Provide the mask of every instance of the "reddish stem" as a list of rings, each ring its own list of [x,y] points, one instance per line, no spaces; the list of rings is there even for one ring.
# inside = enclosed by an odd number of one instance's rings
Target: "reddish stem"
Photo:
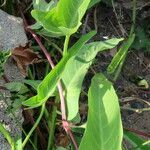
[[[124,130],[132,132],[137,134],[143,136],[150,138],[150,134],[149,133],[145,133],[141,131],[136,130],[131,128],[124,128]]]
[[[66,132],[70,137],[71,141],[72,139],[73,145],[74,143],[75,150],[78,150],[78,146],[72,133],[68,122],[67,120],[66,113],[65,99],[63,94],[63,90],[62,86],[61,81],[59,81],[57,86],[58,86],[59,95],[60,95],[61,104],[62,120],[63,127]],[[52,70],[55,66],[52,60],[50,55],[47,51],[43,44],[42,45],[41,41],[37,35],[29,28],[27,28],[28,26],[27,22],[22,12],[21,13],[22,17],[24,21],[25,29],[29,32],[30,32],[33,37],[36,41],[45,55],[49,63],[52,68]]]

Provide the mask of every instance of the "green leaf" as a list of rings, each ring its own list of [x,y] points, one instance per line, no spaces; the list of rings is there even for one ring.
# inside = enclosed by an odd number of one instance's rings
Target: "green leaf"
[[[23,82],[24,83],[31,86],[34,90],[37,90],[38,87],[41,82],[41,80],[30,80],[24,79]]]
[[[79,107],[78,105],[79,97],[82,85],[83,80],[89,68],[92,63],[98,52],[115,47],[119,42],[123,40],[124,39],[118,39],[114,38],[114,39],[107,40],[102,42],[95,42],[88,44],[87,44],[80,49],[76,55],[69,60],[67,64],[64,72],[62,76],[62,79],[66,89],[67,110],[68,114],[68,120],[72,120],[76,115],[78,112]]]
[[[56,66],[44,79],[38,87],[37,92],[38,94],[35,96],[29,99],[24,102],[23,101],[23,105],[29,106],[32,107],[37,107],[43,104],[53,93],[57,85],[57,83],[61,77],[66,65],[67,61],[78,52],[78,51],[91,37],[95,35],[96,32],[94,31],[83,36],[72,46],[67,54],[63,56],[63,57],[59,63]]]
[[[9,82],[11,83],[6,83],[5,86],[9,91],[14,92],[19,92],[21,94],[25,93],[29,91],[28,89],[23,83],[19,82]]]
[[[131,37],[129,37],[127,41],[125,41],[117,53],[112,60],[110,64],[107,69],[107,72],[110,74],[114,73],[117,68],[127,54],[128,51],[130,47],[134,41],[135,37],[135,34],[132,34]]]
[[[52,0],[48,3],[44,0],[33,0],[33,8],[37,10],[48,11],[55,7],[56,7],[57,1],[56,0]]]
[[[15,143],[13,137],[12,138],[10,134],[4,127],[4,126],[0,121],[0,133],[2,133],[7,140],[10,145],[12,150],[15,150]]]
[[[37,10],[46,11],[46,12],[49,11],[55,7],[56,7],[57,3],[57,0],[52,0],[48,3],[44,0],[33,0],[33,8]],[[31,26],[31,29],[36,29],[36,30],[41,28],[42,27],[37,21],[35,24]]]
[[[71,34],[75,33],[81,24],[81,20],[86,11],[89,4],[90,0],[59,0],[57,6],[48,12],[37,10],[33,10],[31,13],[38,23],[44,27],[44,29],[48,30],[51,34],[59,36],[62,35],[70,36]]]
[[[91,86],[88,93],[88,106],[89,108],[88,113],[87,126],[79,148],[79,150],[107,150],[107,149],[112,150],[121,150],[123,134],[120,111],[118,100],[118,98],[112,85],[112,83],[107,80],[104,75],[100,74],[96,74],[93,78],[92,81]]]
[[[125,139],[126,139],[135,147],[132,149],[136,150],[134,149],[139,150],[149,150],[150,148],[150,140],[146,141],[141,138],[135,134],[129,131],[124,130],[124,135]]]
[[[146,31],[143,29],[145,28],[143,28],[139,26],[140,27],[137,27],[136,31],[136,35],[135,40],[132,47],[138,50],[143,49],[143,50],[148,51],[150,52],[150,39],[148,35],[147,33],[146,35]]]
[[[56,150],[68,150],[65,148],[61,147],[57,147]]]
[[[4,72],[4,66],[7,60],[11,54],[10,51],[4,51],[0,50],[0,78],[3,74]]]

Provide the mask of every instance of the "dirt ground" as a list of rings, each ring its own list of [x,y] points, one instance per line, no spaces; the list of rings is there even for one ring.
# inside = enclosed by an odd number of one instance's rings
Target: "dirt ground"
[[[145,133],[150,134],[150,111],[145,111],[139,112],[135,110],[134,111],[131,109],[144,109],[150,107],[150,87],[146,89],[138,84],[143,78],[150,85],[150,50],[148,53],[145,49],[136,50],[133,48],[131,48],[124,64],[120,75],[114,85],[120,100],[120,104],[121,108],[123,124],[124,128],[134,129]],[[116,11],[118,15],[120,13],[119,19],[119,23],[118,21],[112,7],[109,7],[103,4],[98,5],[89,12],[85,20],[86,28],[87,31],[93,29],[97,29],[98,33],[94,40],[104,40],[104,38],[119,37],[125,37],[129,31],[132,23],[131,20],[131,16],[132,12],[130,8],[125,5],[126,7],[119,2]],[[117,50],[113,48],[113,50],[98,55],[94,64],[91,68],[96,72],[105,72],[112,58]],[[143,14],[143,19],[146,19],[150,21],[150,5],[144,9],[139,10],[137,16],[137,23],[140,23],[142,19],[141,17]],[[138,7],[142,6],[143,3]]]

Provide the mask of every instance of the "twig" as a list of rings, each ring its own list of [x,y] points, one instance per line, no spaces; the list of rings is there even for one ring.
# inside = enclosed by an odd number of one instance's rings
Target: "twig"
[[[143,99],[136,97],[132,96],[134,97],[126,97],[121,99],[121,103],[123,104],[124,103],[129,103],[133,101],[137,101],[142,102],[148,105],[149,106],[150,106],[150,102],[147,101]]]
[[[150,138],[150,134],[148,133],[147,133],[140,131],[130,128],[123,128],[124,130],[132,132],[137,134],[143,136]]]
[[[127,107],[120,107],[122,110],[133,111],[137,113],[141,113],[146,111],[150,111],[150,107],[148,108],[138,109]]]
[[[108,17],[108,20],[115,31],[119,38],[121,38],[121,36],[118,31],[118,30],[114,25],[110,19]]]
[[[4,73],[2,76],[6,83],[9,83],[10,81],[6,75]]]
[[[97,23],[98,25],[97,18],[97,7],[95,7],[94,14],[94,22],[95,30],[98,31],[98,26]]]
[[[66,132],[70,137],[74,145],[75,149],[76,150],[78,150],[78,146],[71,131],[70,126],[67,120],[66,113],[65,99],[64,98],[62,85],[60,81],[58,83],[58,89],[60,97],[61,103],[62,120],[63,127]],[[52,60],[50,55],[47,51],[43,44],[41,42],[37,35],[29,28],[27,28],[28,26],[27,22],[22,12],[20,10],[23,19],[24,21],[24,23],[26,31],[28,31],[33,37],[39,45],[41,49],[45,55],[49,63],[52,68],[52,70],[55,66]]]
[[[145,94],[150,94],[150,91],[145,91],[141,90],[139,91]]]
[[[119,28],[120,26],[120,31],[121,31],[123,36],[127,35],[127,34],[122,24],[121,23],[116,11],[114,3],[114,0],[111,0],[113,9],[113,11],[118,22]]]
[[[83,25],[82,34],[86,34],[86,30],[89,18],[89,12],[86,16],[85,21]]]

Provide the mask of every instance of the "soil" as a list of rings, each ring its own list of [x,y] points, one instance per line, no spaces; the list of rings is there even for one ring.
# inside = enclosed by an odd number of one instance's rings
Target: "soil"
[[[117,80],[114,84],[116,90],[119,98],[120,102],[122,117],[123,124],[124,128],[132,129],[146,133],[150,135],[150,111],[146,111],[140,112],[131,111],[130,108],[139,109],[148,108],[150,105],[150,87],[149,87],[146,89],[138,85],[139,81],[145,79],[149,86],[150,86],[150,52],[146,52],[146,50],[142,49],[138,51],[132,48],[131,48],[128,54],[124,64],[121,72]],[[125,8],[126,5],[121,6],[121,3],[116,3],[122,7],[118,8],[117,6],[116,11],[118,15],[120,11],[121,16],[119,16],[119,21],[120,19],[121,26],[119,25],[118,20],[115,15],[112,8],[102,4],[98,5],[89,12],[89,19],[86,24],[87,28],[87,31],[95,28],[98,29],[97,36],[93,40],[103,40],[104,38],[119,37],[125,37],[129,31],[132,23],[130,17],[132,12],[129,8]],[[117,50],[113,48],[113,50],[99,54],[98,55],[94,64],[91,68],[96,72],[105,72],[108,66]],[[142,20],[141,16],[147,11],[143,10],[138,16],[137,14],[137,23]],[[148,14],[143,17],[144,20],[145,18],[150,19]],[[150,11],[150,6],[146,10]],[[142,1],[141,4],[137,4],[142,7]],[[90,77],[87,79],[91,79]]]

